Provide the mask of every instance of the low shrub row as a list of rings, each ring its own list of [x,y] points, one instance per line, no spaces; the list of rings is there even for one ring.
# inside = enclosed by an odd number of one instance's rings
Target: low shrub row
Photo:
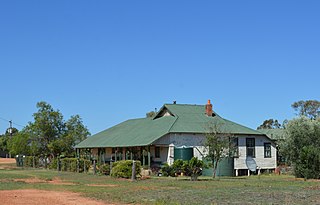
[[[78,171],[78,165],[79,167],[79,172],[81,172],[88,171],[90,167],[91,163],[91,161],[90,160],[73,158],[64,158],[62,159],[56,158],[50,163],[49,167],[50,169],[54,169],[63,171],[76,172]],[[79,166],[78,164],[79,162]]]
[[[25,156],[23,160],[24,160],[24,166],[27,167],[31,167],[36,168],[40,167],[40,158],[36,156]]]
[[[133,161],[131,160],[121,160],[123,161],[118,161],[113,163],[112,168],[111,175],[112,177],[123,178],[130,178],[132,175],[132,171]],[[136,165],[136,175],[140,175],[141,173],[141,162],[139,161],[135,161]]]
[[[170,176],[172,177],[183,174],[183,175],[192,177],[191,178],[191,180],[197,180],[198,176],[202,175],[202,169],[207,167],[207,165],[201,160],[200,160],[194,156],[192,159],[188,161],[178,160],[174,161],[174,163],[170,166],[167,164],[164,165],[161,170],[164,177],[165,176]]]

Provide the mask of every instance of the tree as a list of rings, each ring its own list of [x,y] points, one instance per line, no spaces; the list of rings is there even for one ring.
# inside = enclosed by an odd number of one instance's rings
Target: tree
[[[89,135],[90,137],[90,133],[87,128],[87,127],[83,125],[83,122],[80,116],[78,115],[74,115],[76,116],[71,116],[71,117],[65,124],[66,129],[66,133],[63,137],[62,140],[65,144],[66,145],[65,150],[64,149],[66,155],[70,155],[74,150],[75,145],[76,145],[87,138]]]
[[[61,144],[58,146],[56,142],[65,134],[65,125],[63,121],[63,116],[58,110],[54,110],[51,105],[45,102],[38,102],[37,105],[38,111],[33,114],[34,119],[33,123],[29,122],[29,123],[26,127],[26,132],[30,134],[31,140],[37,149],[38,150],[34,150],[36,155],[41,155],[39,154],[56,156],[57,154],[61,153]]]
[[[9,153],[10,149],[10,142],[14,136],[18,133],[19,133],[19,130],[13,127],[14,128],[7,128],[5,133],[4,135],[0,135],[0,150],[6,152],[4,153]]]
[[[45,156],[50,155],[53,157],[61,154],[70,155],[74,154],[74,146],[78,143],[86,138],[90,134],[87,128],[83,125],[81,117],[78,115],[72,116],[69,120],[65,122],[62,115],[59,110],[54,110],[51,105],[45,102],[38,102],[37,105],[38,111],[33,114],[34,122],[30,122],[23,131],[29,138],[28,142],[29,152],[36,156],[43,155]]]
[[[293,164],[295,176],[298,177],[320,179],[320,119],[314,120],[308,118],[304,116],[301,117],[290,121],[289,122],[286,129],[287,131],[288,137],[285,148],[285,153],[289,161]]]
[[[316,100],[309,100],[305,101],[301,100],[300,101],[294,102],[291,106],[297,113],[299,116],[305,116],[311,119],[315,119],[319,117],[320,117],[320,102]]]
[[[148,118],[152,118],[156,116],[156,112],[155,111],[151,111],[147,113],[146,114],[147,119]]]
[[[269,119],[267,120],[266,120],[258,127],[256,128],[259,129],[275,129],[280,128],[282,127],[280,123],[277,121],[279,120]]]
[[[206,134],[206,140],[204,144],[206,152],[206,157],[210,159],[212,162],[213,174],[213,178],[215,178],[219,162],[225,157],[230,157],[233,153],[235,149],[235,145],[234,141],[235,137],[232,134],[225,132],[222,131],[223,124],[221,123],[211,123],[213,124],[208,124],[208,131]]]
[[[26,132],[21,131],[14,135],[10,141],[9,142],[9,146],[10,154],[13,155],[22,154],[27,155],[31,155],[30,143],[30,139]]]

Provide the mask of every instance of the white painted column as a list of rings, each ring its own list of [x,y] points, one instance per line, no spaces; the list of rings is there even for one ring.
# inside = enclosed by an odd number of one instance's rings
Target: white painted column
[[[237,178],[238,175],[239,177],[238,170],[239,169],[236,169],[236,174],[235,172]]]
[[[170,144],[169,146],[168,153],[167,163],[170,165],[172,165],[174,161],[174,144]]]
[[[250,176],[250,170],[248,168],[248,176]]]

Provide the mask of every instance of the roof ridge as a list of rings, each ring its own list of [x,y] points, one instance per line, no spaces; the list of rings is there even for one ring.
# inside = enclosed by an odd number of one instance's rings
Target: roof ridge
[[[176,113],[176,117],[174,121],[170,127],[169,127],[168,132],[169,134],[172,128],[175,124],[179,117]]]

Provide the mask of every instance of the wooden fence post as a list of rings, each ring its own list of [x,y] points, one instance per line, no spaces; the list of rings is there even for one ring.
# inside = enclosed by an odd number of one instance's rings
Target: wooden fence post
[[[95,176],[96,172],[96,161],[94,157],[93,162],[93,173]]]
[[[136,164],[135,160],[133,160],[132,171],[132,175],[131,180],[134,181],[136,180]]]

